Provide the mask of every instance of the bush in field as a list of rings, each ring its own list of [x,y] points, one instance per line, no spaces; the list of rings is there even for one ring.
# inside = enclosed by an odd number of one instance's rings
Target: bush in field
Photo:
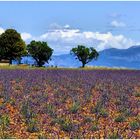
[[[103,109],[101,109],[99,115],[100,116],[105,118],[108,117],[108,113],[107,110]]]
[[[101,112],[102,106],[102,102],[100,101],[99,100],[95,106],[91,108],[91,113],[94,113],[99,114],[100,110]]]
[[[39,67],[43,66],[45,63],[46,62],[47,62],[47,64],[50,59],[52,55],[53,51],[53,49],[48,46],[47,42],[33,41],[31,41],[30,44],[27,45],[27,49],[30,55],[34,58],[36,62]]]
[[[93,124],[90,129],[92,131],[98,131],[99,129],[97,124]]]
[[[10,119],[8,115],[0,115],[0,131],[1,133],[0,138],[4,139],[8,137],[6,133],[5,134],[7,127],[8,129],[8,127],[10,123]]]
[[[71,132],[73,129],[73,125],[71,121],[67,119],[64,119],[64,120],[60,122],[60,126],[61,130],[68,132]]]
[[[125,121],[125,117],[123,115],[119,115],[119,116],[115,118],[115,122],[124,122]]]
[[[80,103],[78,102],[74,102],[70,109],[70,112],[73,113],[77,113],[77,112],[80,108]]]
[[[140,128],[140,126],[139,122],[135,121],[131,121],[133,122],[130,122],[130,126],[131,130],[135,130]]]
[[[55,107],[51,104],[50,103],[46,105],[44,111],[45,109],[45,113],[49,114],[51,117],[55,117],[56,116],[56,112]]]
[[[39,130],[39,128],[37,126],[37,122],[36,118],[30,118],[29,123],[28,121],[27,131],[31,133],[38,132]]]

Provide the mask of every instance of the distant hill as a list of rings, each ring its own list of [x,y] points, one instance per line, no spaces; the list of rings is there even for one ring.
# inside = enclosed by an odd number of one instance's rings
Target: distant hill
[[[140,69],[140,46],[133,46],[127,49],[117,49],[113,48],[104,50],[99,52],[100,55],[96,62],[94,60],[88,64],[86,65],[93,66],[99,66],[116,67],[120,67],[131,68]],[[50,65],[62,67],[77,67],[81,66],[81,63],[77,60],[72,55],[68,54],[62,54],[64,55],[60,55],[56,56],[57,55],[52,56],[52,59],[49,64]],[[25,58],[24,57],[22,61],[24,64],[26,60],[26,63],[33,63],[33,59]],[[48,65],[47,63],[46,66]]]

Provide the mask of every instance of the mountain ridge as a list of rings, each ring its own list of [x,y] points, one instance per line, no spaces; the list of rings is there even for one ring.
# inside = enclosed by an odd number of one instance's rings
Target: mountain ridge
[[[138,46],[133,46],[127,49],[118,49],[114,48],[106,49],[102,51],[99,51],[99,56],[97,60],[96,61],[94,60],[86,65],[89,66],[97,66],[114,67],[122,67],[129,68],[140,69],[140,45],[136,45]],[[48,65],[46,62],[45,66],[50,66],[67,67],[79,67],[81,66],[81,62],[74,58],[76,57],[70,54],[62,54],[60,55],[53,55],[51,61],[50,60]],[[22,63],[26,63],[33,64],[34,62],[35,61],[31,58],[23,58],[22,61]]]

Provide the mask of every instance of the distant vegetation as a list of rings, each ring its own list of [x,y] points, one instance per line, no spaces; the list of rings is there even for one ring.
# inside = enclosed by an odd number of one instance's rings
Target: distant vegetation
[[[82,62],[82,67],[85,67],[85,63],[86,64],[90,62],[94,59],[98,59],[97,58],[99,55],[97,51],[93,48],[88,48],[82,45],[78,45],[78,47],[74,48],[72,48],[71,53],[72,54],[73,54],[77,57],[75,58]]]
[[[0,35],[0,60],[4,59],[9,60],[9,63],[12,64],[12,60],[17,60],[18,62],[18,64],[20,64],[22,55],[23,56],[32,56],[35,60],[38,67],[42,67],[44,64],[49,62],[50,59],[51,61],[51,57],[53,53],[53,49],[52,48],[48,46],[47,42],[35,41],[36,40],[31,41],[27,46],[25,43],[22,39],[20,33],[13,29],[7,29],[5,32]],[[75,58],[82,62],[82,67],[85,67],[86,64],[90,62],[94,59],[98,59],[96,58],[100,55],[99,54],[93,47],[89,48],[86,48],[88,47],[81,45],[77,45],[79,46],[74,48],[69,52],[77,57]]]
[[[52,50],[48,45],[47,42],[34,41],[30,41],[32,42],[28,45],[27,46],[28,53],[34,58],[37,63],[38,66],[40,67],[44,65],[46,61],[48,64],[48,59],[49,61],[53,52],[53,48]]]
[[[10,64],[12,64],[12,60],[19,60],[22,58],[20,57],[26,54],[26,47],[25,43],[22,39],[20,35],[16,30],[12,29],[7,29],[4,33],[0,35],[0,59],[5,59],[9,60]]]

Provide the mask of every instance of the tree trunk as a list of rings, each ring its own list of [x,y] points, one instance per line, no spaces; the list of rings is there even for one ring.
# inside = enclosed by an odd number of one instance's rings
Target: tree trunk
[[[9,60],[9,65],[13,64],[12,63],[12,59]]]
[[[18,65],[21,64],[21,58],[20,58],[16,61],[18,61]]]
[[[42,67],[42,63],[41,62],[37,62],[38,67]]]
[[[85,63],[82,63],[82,68],[86,67],[85,66]]]

